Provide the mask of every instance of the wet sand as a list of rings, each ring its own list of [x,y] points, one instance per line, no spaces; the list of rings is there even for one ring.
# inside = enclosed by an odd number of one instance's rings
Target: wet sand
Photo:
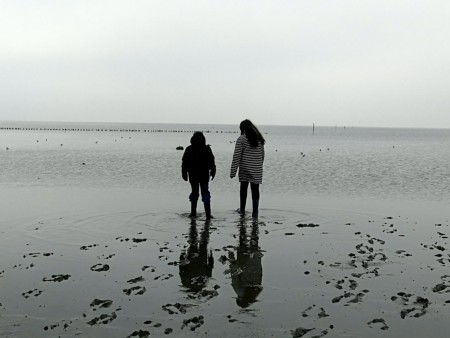
[[[336,209],[318,206],[301,205],[297,208],[262,208],[260,219],[242,218],[228,205],[222,208],[213,203],[215,219],[206,221],[203,212],[195,221],[189,218],[184,203],[175,196],[164,197],[157,201],[145,201],[142,195],[103,191],[97,195],[81,190],[60,205],[49,206],[50,196],[57,200],[62,199],[49,191],[30,206],[32,193],[22,200],[23,190],[15,189],[8,192],[11,204],[3,207],[5,217],[1,223],[0,308],[0,337],[164,337],[426,337],[447,337],[450,300],[450,257],[448,249],[449,221],[445,214],[426,220],[403,213],[355,211],[352,207]],[[19,212],[21,199],[25,212]]]

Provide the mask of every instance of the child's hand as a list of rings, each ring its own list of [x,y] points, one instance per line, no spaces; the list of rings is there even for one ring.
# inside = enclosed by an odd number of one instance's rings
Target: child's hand
[[[188,178],[187,174],[184,174],[183,172],[182,177],[185,182],[186,180],[187,182]]]

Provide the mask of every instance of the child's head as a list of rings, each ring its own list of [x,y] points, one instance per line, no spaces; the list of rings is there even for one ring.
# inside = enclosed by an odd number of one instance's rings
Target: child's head
[[[206,145],[206,141],[205,137],[202,132],[198,131],[196,131],[191,138],[190,143],[195,146],[199,146]]]
[[[244,119],[240,124],[240,128],[241,132],[243,132],[247,133],[252,132],[255,127],[251,121],[247,119]]]
[[[264,138],[258,129],[250,120],[246,119],[241,122],[240,125],[241,134],[245,134],[250,143],[252,147],[257,147],[258,143],[265,144],[265,140]]]

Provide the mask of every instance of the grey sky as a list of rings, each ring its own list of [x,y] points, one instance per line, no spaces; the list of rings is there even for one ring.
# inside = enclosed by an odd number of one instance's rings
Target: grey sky
[[[0,0],[0,120],[35,120],[133,122],[237,123],[244,118],[251,118],[257,124],[331,125],[405,127],[450,127],[450,2],[443,0],[313,0],[307,1],[265,0],[131,0],[53,0]]]

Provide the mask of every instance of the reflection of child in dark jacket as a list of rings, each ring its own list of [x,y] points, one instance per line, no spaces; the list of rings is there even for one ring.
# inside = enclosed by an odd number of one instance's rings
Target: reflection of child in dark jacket
[[[214,264],[214,258],[211,250],[208,250],[209,236],[209,223],[206,222],[200,234],[198,233],[195,221],[191,225],[188,238],[188,247],[182,251],[180,257],[179,272],[182,284],[188,292],[199,292],[203,290],[212,276],[212,272]]]
[[[182,176],[185,181],[189,180],[192,190],[189,198],[191,202],[191,212],[190,217],[196,217],[197,202],[199,197],[199,192],[201,192],[202,199],[204,206],[207,220],[213,217],[211,215],[210,198],[211,198],[208,185],[209,183],[209,178],[214,179],[216,171],[215,160],[211,149],[209,145],[206,145],[206,140],[202,132],[197,131],[193,135],[190,141],[191,145],[186,148],[182,160]]]

